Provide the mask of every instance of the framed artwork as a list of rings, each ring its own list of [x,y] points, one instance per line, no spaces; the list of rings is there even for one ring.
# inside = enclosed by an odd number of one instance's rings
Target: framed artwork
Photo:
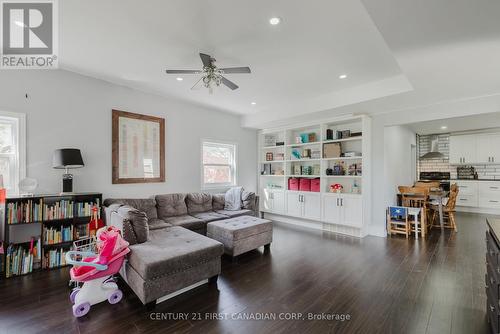
[[[112,110],[112,184],[137,183],[165,182],[165,119],[161,118],[116,110]]]

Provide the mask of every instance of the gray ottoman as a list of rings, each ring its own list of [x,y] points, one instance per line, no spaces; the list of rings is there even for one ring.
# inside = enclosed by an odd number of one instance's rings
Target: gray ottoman
[[[241,216],[237,217],[213,222],[207,224],[207,236],[224,244],[224,252],[229,255],[234,257],[241,254],[257,248],[264,245],[266,250],[268,250],[272,241],[272,221],[251,216]]]

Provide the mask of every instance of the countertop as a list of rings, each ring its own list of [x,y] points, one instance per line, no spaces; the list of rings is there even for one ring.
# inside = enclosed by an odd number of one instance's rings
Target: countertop
[[[500,179],[450,179],[450,181],[480,181],[478,182],[485,181],[489,182],[496,181],[500,181]]]
[[[486,218],[487,224],[492,232],[493,237],[495,238],[496,242],[500,244],[500,239],[499,241],[500,235],[500,219],[496,218],[492,218],[488,217],[490,218]]]

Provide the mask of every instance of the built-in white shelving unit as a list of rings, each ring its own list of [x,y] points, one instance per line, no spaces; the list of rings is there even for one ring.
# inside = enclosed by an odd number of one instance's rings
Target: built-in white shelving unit
[[[369,217],[371,201],[370,196],[370,145],[366,139],[371,137],[371,119],[367,116],[357,116],[325,120],[326,121],[290,125],[285,127],[261,130],[259,134],[258,163],[260,202],[260,208],[264,215],[272,219],[313,228],[361,237],[366,235],[366,221]],[[319,191],[288,190],[288,183],[291,178],[319,179]],[[339,143],[342,155],[348,152],[356,156],[326,156],[324,146],[331,143]],[[329,175],[336,165],[344,165],[345,175]],[[341,193],[331,192],[329,187],[333,184],[340,184],[344,188]],[[339,138],[335,134],[342,131],[347,131],[358,135]],[[327,136],[327,129],[334,133],[333,139]],[[306,169],[311,175],[296,174]],[[298,137],[312,141],[308,142],[299,142]],[[304,153],[309,153],[312,157],[305,157]]]

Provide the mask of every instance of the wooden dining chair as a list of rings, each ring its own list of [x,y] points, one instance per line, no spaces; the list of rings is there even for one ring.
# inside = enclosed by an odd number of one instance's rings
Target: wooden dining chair
[[[456,202],[459,190],[457,184],[452,184],[450,187],[450,191],[448,199],[446,205],[443,206],[443,213],[444,227],[452,229],[457,233],[457,227],[455,218],[456,206]],[[439,209],[438,205],[431,205],[432,215],[432,220],[431,218],[432,223],[431,227],[440,227],[438,216],[439,214]]]
[[[405,207],[421,208],[420,217],[420,226],[417,230],[416,223],[414,220],[410,220],[410,231],[416,232],[420,232],[423,238],[427,235],[428,222],[430,221],[429,216],[428,204],[429,198],[429,188],[421,187],[408,187],[402,186],[398,188],[400,190],[402,201],[402,205]]]
[[[440,182],[438,181],[422,182],[424,181],[416,181],[414,187],[417,187],[428,188],[429,190],[435,188],[440,188]]]

